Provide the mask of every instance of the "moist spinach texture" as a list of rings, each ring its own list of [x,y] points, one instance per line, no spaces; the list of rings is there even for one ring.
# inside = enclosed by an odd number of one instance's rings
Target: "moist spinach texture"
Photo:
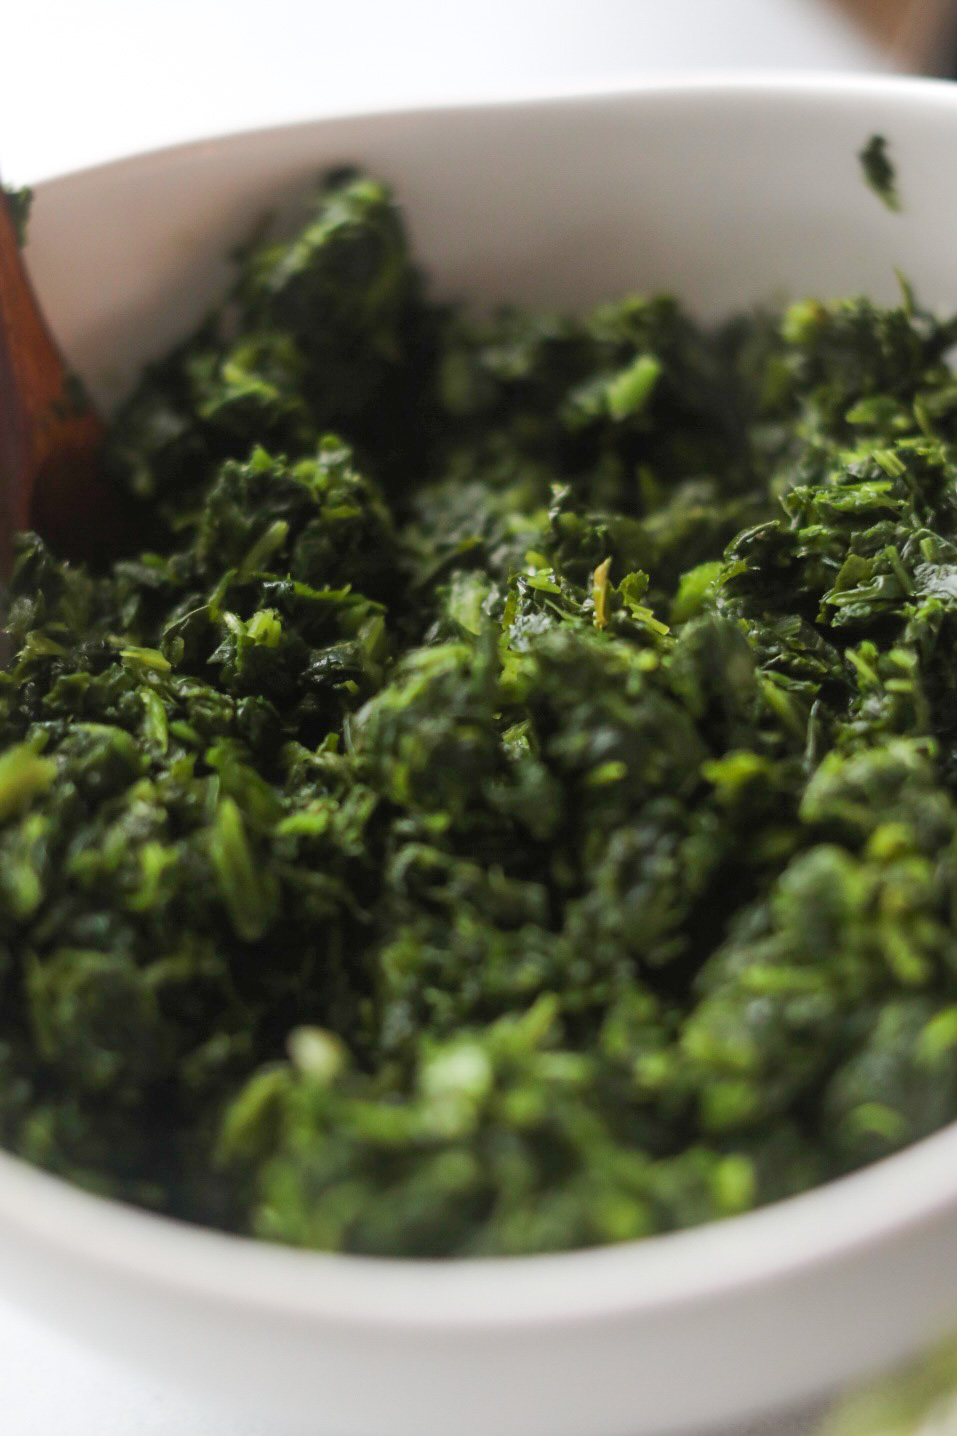
[[[863,1165],[937,1129],[957,1115],[957,384],[946,358],[957,331],[916,307],[808,301],[702,332],[671,299],[629,296],[581,318],[509,310],[482,320],[428,298],[389,192],[361,174],[331,176],[298,236],[249,251],[228,302],[146,377],[115,423],[107,462],[114,483],[140,505],[150,546],[101,573],[59,561],[34,534],[21,536],[7,614],[15,655],[0,677],[0,1133],[8,1149],[87,1188],[188,1218],[301,1246],[406,1255],[522,1253],[614,1242],[744,1211]]]

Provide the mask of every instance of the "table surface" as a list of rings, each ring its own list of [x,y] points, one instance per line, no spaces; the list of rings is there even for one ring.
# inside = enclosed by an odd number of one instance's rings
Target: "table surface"
[[[335,0],[273,0],[265,7],[257,0],[167,0],[163,6],[119,0],[36,0],[5,12],[3,82],[0,86],[0,165],[8,182],[27,183],[124,154],[207,134],[369,108],[620,82],[655,73],[752,69],[879,70],[889,62],[821,0],[609,0],[490,0],[466,11],[443,0]],[[30,1321],[3,1301],[0,1273],[0,1404],[5,1432],[21,1436],[283,1436],[227,1421]]]

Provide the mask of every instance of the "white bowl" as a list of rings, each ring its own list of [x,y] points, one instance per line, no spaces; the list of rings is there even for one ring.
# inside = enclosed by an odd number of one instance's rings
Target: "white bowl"
[[[77,1192],[9,1157],[0,1157],[0,1265],[4,1289],[36,1312],[286,1436],[630,1436],[718,1425],[808,1402],[912,1353],[957,1323],[957,1128],[950,1128],[867,1171],[749,1216],[616,1248],[557,1256],[437,1263],[305,1254],[187,1227]],[[136,367],[183,330],[227,279],[226,253],[264,210],[286,207],[324,166],[353,159],[396,183],[419,251],[443,293],[575,305],[628,290],[671,288],[706,315],[782,294],[865,292],[892,300],[898,266],[933,306],[957,302],[957,89],[929,81],[813,79],[649,83],[638,91],[334,120],[193,145],[62,178],[39,188],[29,254],[43,300],[69,354],[104,403],[122,391]],[[903,214],[891,215],[861,181],[856,153],[874,131],[887,135],[899,172]]]

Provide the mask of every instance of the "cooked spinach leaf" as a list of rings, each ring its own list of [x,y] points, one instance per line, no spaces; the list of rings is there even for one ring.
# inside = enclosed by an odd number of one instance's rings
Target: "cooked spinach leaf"
[[[614,1242],[747,1210],[865,1164],[957,1117],[957,383],[947,358],[956,333],[903,294],[899,308],[810,300],[701,331],[671,298],[629,296],[580,317],[509,310],[481,318],[429,298],[389,191],[370,178],[341,171],[326,181],[301,232],[248,253],[227,302],[146,376],[114,424],[107,460],[112,483],[140,506],[152,546],[98,572],[60,561],[35,534],[21,535],[6,621],[16,651],[0,682],[0,1135],[7,1148],[90,1189],[197,1220],[303,1246],[405,1255],[520,1253]]]
[[[873,134],[858,155],[865,181],[891,212],[899,212],[901,207],[896,182],[896,171],[888,153],[888,143],[885,135]]]

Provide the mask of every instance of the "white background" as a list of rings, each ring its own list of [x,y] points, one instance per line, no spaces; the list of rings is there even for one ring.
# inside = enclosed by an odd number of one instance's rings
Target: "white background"
[[[168,0],[162,5],[136,0],[12,0],[0,12],[0,171],[8,182],[27,183],[131,152],[189,138],[332,113],[579,85],[625,83],[646,73],[754,68],[875,70],[887,62],[821,0],[486,0],[467,6],[448,0]],[[35,1325],[3,1303],[0,1272],[0,1430],[4,1436],[282,1436],[281,1432],[238,1426],[194,1407],[175,1392],[148,1384],[109,1360]]]
[[[682,69],[711,70],[744,67],[856,69],[882,68],[883,60],[824,0],[476,0],[173,0],[11,0],[0,9],[0,168],[8,181],[24,183],[114,156],[197,136],[341,111],[436,99],[459,99],[590,81],[626,80],[642,73]]]

